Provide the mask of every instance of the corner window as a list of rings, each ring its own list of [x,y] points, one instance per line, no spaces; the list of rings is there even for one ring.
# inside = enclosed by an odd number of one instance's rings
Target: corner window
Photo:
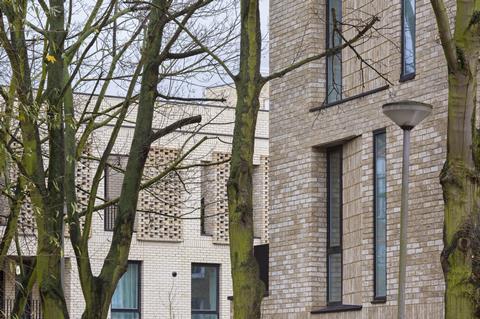
[[[375,297],[374,295],[375,300],[384,300],[386,297],[387,272],[386,274],[386,135],[385,131],[381,131],[374,134],[374,243],[375,249],[374,249]]]
[[[402,0],[402,65],[401,80],[407,80],[413,78],[415,74],[416,68],[415,44],[416,30],[416,5],[415,0]]]
[[[219,265],[205,264],[192,264],[191,277],[191,299],[192,319],[219,319]]]
[[[342,56],[341,52],[335,53],[337,54],[327,56],[326,65],[327,94],[326,103],[332,103],[342,99]],[[338,29],[342,20],[342,0],[327,0],[327,39],[326,44],[327,50],[341,45],[342,39],[338,32],[335,32],[335,23]]]
[[[105,168],[105,199],[108,201],[120,197],[123,181],[124,175],[123,171],[126,167],[128,157],[123,155],[110,155],[108,161],[107,165]],[[104,209],[104,231],[113,231],[115,221],[118,211],[117,205],[112,205]]]
[[[343,159],[341,146],[328,150],[327,155],[327,221],[328,225],[327,244],[327,301],[328,305],[342,304],[342,159]]]
[[[140,319],[141,310],[140,309],[140,262],[129,261],[127,271],[122,277],[119,282],[112,298],[111,315],[111,319]]]

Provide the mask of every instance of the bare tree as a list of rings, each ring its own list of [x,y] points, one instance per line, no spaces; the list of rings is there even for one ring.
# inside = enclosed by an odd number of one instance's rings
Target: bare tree
[[[202,18],[224,12],[229,2],[216,3],[212,0],[172,1],[162,0],[121,2],[100,0],[93,2],[53,0],[21,1],[0,1],[0,64],[3,70],[0,92],[4,101],[1,105],[0,144],[0,167],[5,183],[1,193],[9,199],[10,212],[5,233],[0,244],[0,264],[2,264],[12,242],[18,235],[16,228],[22,204],[26,198],[32,203],[36,224],[36,258],[33,270],[24,276],[24,291],[17,296],[12,316],[19,316],[23,313],[28,293],[36,281],[39,287],[44,318],[69,318],[62,283],[63,235],[65,221],[75,254],[83,294],[86,304],[83,318],[107,318],[114,289],[126,269],[140,190],[150,187],[176,169],[180,164],[203,140],[181,154],[157,176],[146,181],[142,179],[146,160],[152,143],[182,127],[201,122],[201,116],[189,116],[170,123],[160,130],[154,130],[152,124],[158,99],[179,100],[186,99],[175,95],[179,88],[171,83],[202,72],[212,72],[214,65],[202,47],[188,37],[183,30],[188,25],[202,42],[209,43],[217,51],[230,42],[229,28],[213,30],[198,27]],[[125,168],[121,196],[97,206],[99,186],[121,128],[134,105],[136,109],[135,127],[128,160]],[[89,236],[94,212],[114,204],[119,205],[111,245],[99,274],[94,276],[89,251]],[[99,157],[86,156],[95,162],[95,171],[86,206],[82,206],[76,195],[78,187],[75,173],[80,160],[84,159],[92,133],[108,125],[113,125],[105,148]],[[113,85],[125,94],[121,102],[110,107],[104,107],[105,95]],[[89,93],[88,98],[81,101],[75,100],[74,89]],[[18,173],[18,178],[12,182],[8,177],[13,167]]]

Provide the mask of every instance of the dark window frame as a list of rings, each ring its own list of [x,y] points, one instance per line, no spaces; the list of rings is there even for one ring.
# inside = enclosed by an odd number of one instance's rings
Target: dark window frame
[[[309,111],[310,112],[315,112],[335,106],[339,105],[355,100],[374,94],[384,91],[390,88],[390,86],[389,85],[385,85],[368,91],[357,94],[353,96],[342,98],[342,99],[335,102],[328,103],[324,103],[319,106],[312,107]]]
[[[189,274],[192,274],[193,267],[214,267],[217,269],[216,276],[216,309],[215,311],[199,310],[195,310],[191,309],[191,315],[197,314],[201,315],[204,314],[217,315],[217,319],[221,318],[220,317],[220,274],[221,264],[211,263],[191,263],[191,273]],[[192,283],[192,278],[190,278],[190,282]],[[192,300],[192,297],[189,299]]]
[[[377,149],[376,137],[379,135],[385,135],[385,145],[386,143],[386,129],[382,128],[373,132],[373,195],[373,234],[374,238],[373,242],[374,254],[373,264],[374,268],[374,275],[373,273],[374,281],[374,296],[373,303],[379,303],[386,302],[386,292],[385,296],[381,296],[377,295],[377,247],[377,237],[376,233],[377,229],[377,186],[376,179],[377,175],[376,173],[377,167],[376,163]],[[387,275],[385,272],[385,282],[387,285]],[[385,166],[385,175],[386,173],[386,164]],[[384,259],[387,259],[386,255]],[[387,217],[385,215],[385,220]],[[385,201],[387,200],[385,197]],[[386,155],[385,160],[386,162]],[[385,243],[386,245],[386,238]]]
[[[138,319],[142,319],[142,306],[141,302],[142,296],[141,290],[142,284],[142,261],[136,260],[128,260],[128,264],[136,264],[138,265],[137,290],[138,293],[137,300],[138,307],[135,309],[136,308],[130,309],[122,308],[116,309],[111,306],[110,309],[111,313],[130,313],[134,312],[138,313]]]
[[[104,231],[108,231],[110,232],[114,230],[114,228],[116,217],[118,213],[118,205],[114,204],[109,206],[104,209]]]
[[[104,231],[113,231],[115,223],[116,217],[118,214],[118,205],[116,204],[112,204],[104,209]],[[106,200],[107,201],[111,200],[108,195],[109,181],[109,177],[108,170],[111,169],[107,164],[104,169],[104,196]],[[119,154],[113,153],[115,154],[110,154],[109,157],[122,157],[127,158],[130,156],[126,154]],[[113,223],[109,222],[112,218],[107,218],[107,214],[111,214],[114,216],[113,221]]]
[[[200,204],[200,233],[202,236],[206,236],[207,234],[205,222],[205,197],[201,197]]]
[[[325,68],[325,77],[326,79],[325,86],[326,98],[325,96],[326,105],[333,104],[343,100],[343,66],[342,51],[332,55],[327,55],[325,62],[326,63]],[[340,88],[339,96],[340,95],[339,99],[332,101],[329,100],[330,93],[329,90],[329,75],[328,77],[329,71],[329,57],[339,56],[340,62],[340,77],[341,83],[336,83]],[[326,0],[326,36],[325,47],[328,49],[334,47],[334,44],[331,44],[330,31],[330,12],[331,10],[330,1],[339,1],[341,9],[343,10],[343,5],[342,0]],[[340,12],[340,15],[343,16],[343,12]]]
[[[327,276],[327,306],[337,306],[343,304],[343,145],[339,145],[327,149],[327,219],[327,245],[326,254]],[[331,196],[330,183],[331,176],[330,163],[330,154],[334,152],[340,152],[341,161],[340,164],[340,195],[340,205],[339,220],[340,218],[339,230],[340,234],[339,235],[340,239],[339,246],[334,247],[330,247],[330,200]],[[330,275],[329,258],[331,254],[340,254],[341,263],[340,278],[340,301],[330,301],[330,292],[329,277]]]
[[[413,47],[414,67],[415,71],[410,73],[405,73],[405,61],[406,63],[405,54],[405,39],[406,41],[405,34],[405,2],[410,0],[402,0],[401,3],[401,69],[400,82],[403,82],[414,79],[416,76],[416,19],[416,3],[415,1],[414,23],[415,31],[414,29],[415,35],[412,40],[413,42]]]

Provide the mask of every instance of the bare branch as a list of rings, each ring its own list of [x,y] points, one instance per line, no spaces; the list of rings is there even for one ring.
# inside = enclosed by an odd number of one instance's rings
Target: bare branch
[[[166,57],[168,59],[182,59],[191,57],[205,53],[205,51],[201,48],[193,50],[187,52],[177,53],[168,53]]]
[[[321,53],[307,58],[298,62],[294,63],[280,71],[273,73],[268,76],[263,78],[264,83],[274,79],[282,77],[288,73],[299,68],[304,65],[328,56],[333,55],[350,46],[361,39],[379,20],[375,15],[355,36],[341,45],[327,50]]]
[[[171,124],[164,128],[153,133],[152,134],[150,139],[150,143],[152,143],[160,138],[165,136],[184,126],[192,124],[200,123],[202,118],[200,114],[196,116],[190,117],[179,120],[172,124]]]
[[[229,76],[232,80],[236,80],[236,77],[223,60],[218,56],[211,50],[200,41],[193,33],[188,30],[188,28],[176,19],[172,17],[171,17],[174,22],[186,33],[187,33],[192,40],[203,50],[211,56],[224,70]]]
[[[443,0],[430,0],[435,14],[440,37],[443,49],[446,59],[449,70],[452,71],[457,69],[457,59],[458,61],[457,53],[451,30],[450,25],[448,14]]]
[[[226,102],[226,99],[224,98],[194,98],[176,97],[162,94],[157,92],[157,97],[159,97],[165,100],[171,100],[187,102],[196,102],[200,101],[205,102]]]

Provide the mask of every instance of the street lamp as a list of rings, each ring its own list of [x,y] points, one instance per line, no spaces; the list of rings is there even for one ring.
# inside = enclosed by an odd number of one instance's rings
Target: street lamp
[[[405,319],[405,297],[406,275],[407,236],[408,218],[408,195],[409,173],[410,134],[410,131],[430,114],[432,110],[432,106],[428,104],[412,101],[401,101],[384,104],[382,108],[385,115],[403,129],[403,151],[402,174],[401,205],[401,209],[400,216],[401,220],[400,227],[400,247],[399,270],[398,295],[398,304],[397,319]]]

